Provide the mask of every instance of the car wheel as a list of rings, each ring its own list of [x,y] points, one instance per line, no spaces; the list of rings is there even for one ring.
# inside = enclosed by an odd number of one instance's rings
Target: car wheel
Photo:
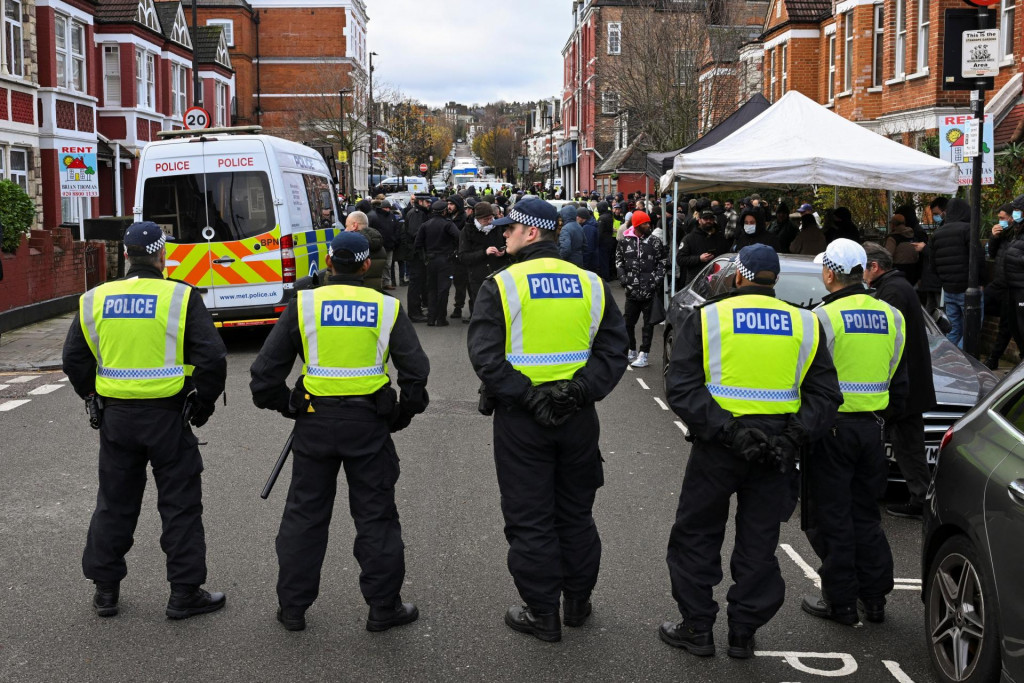
[[[674,332],[670,327],[665,333],[663,343],[662,375],[663,381],[663,392],[667,400],[667,377],[674,339]]]
[[[926,635],[930,658],[942,681],[955,682],[995,681],[999,670],[1000,659],[992,583],[978,559],[977,552],[966,537],[956,536],[943,543],[930,566],[926,579],[925,617]]]

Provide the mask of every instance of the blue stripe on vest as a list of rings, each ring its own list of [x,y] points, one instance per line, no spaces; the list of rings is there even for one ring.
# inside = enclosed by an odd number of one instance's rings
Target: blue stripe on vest
[[[128,369],[100,368],[98,371],[99,376],[111,379],[158,379],[179,377],[184,375],[184,368],[180,366],[165,368],[139,369]]]
[[[778,390],[742,388],[710,384],[706,384],[707,389],[714,396],[731,399],[767,401],[772,402],[785,402],[798,400],[800,396],[798,389],[786,389]]]
[[[512,354],[506,356],[507,361],[514,365],[528,366],[543,365],[556,365],[568,363],[585,362],[590,358],[590,351],[583,351],[568,352],[545,354]]]
[[[840,390],[846,393],[880,393],[888,390],[889,382],[862,383],[850,382],[839,382]]]

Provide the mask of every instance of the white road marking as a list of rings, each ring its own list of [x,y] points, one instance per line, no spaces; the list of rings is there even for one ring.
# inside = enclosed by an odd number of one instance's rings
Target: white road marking
[[[0,404],[0,412],[4,412],[12,410],[22,405],[29,403],[32,399],[22,399],[20,400],[10,400]]]
[[[655,401],[660,406],[662,410],[668,411],[670,409],[669,408],[661,399],[657,397],[653,397]]]
[[[8,388],[10,386],[6,384],[0,384],[0,390],[3,390]]]
[[[55,391],[64,387],[60,384],[44,384],[28,392],[29,395],[44,395]]]
[[[684,436],[689,436],[689,431],[685,424],[681,421],[675,421],[676,426],[683,432]]]
[[[637,381],[644,390],[648,390],[650,389],[648,385],[646,384],[642,378],[638,377]]]
[[[68,376],[63,378],[58,380],[60,382],[68,382],[69,380]]]
[[[821,582],[820,577],[816,571],[788,544],[780,544],[780,546],[789,556],[803,571],[806,577],[812,581],[817,588],[821,589]]]
[[[629,365],[627,365],[627,371],[633,372],[633,368]]]
[[[820,653],[798,652],[764,651],[755,651],[755,655],[759,657],[778,657],[795,669],[802,672],[823,677],[842,677],[850,675],[856,672],[858,668],[856,661],[849,653]],[[842,664],[841,669],[831,670],[819,669],[805,664],[802,659],[822,659],[839,660]]]
[[[882,662],[895,679],[900,683],[915,683],[905,672],[903,672],[900,666],[897,662],[888,660],[882,660]]]
[[[894,580],[896,583],[915,584],[921,585],[922,581],[921,579],[903,578],[896,578]]]
[[[36,379],[37,375],[30,375],[28,376],[20,376],[6,379],[6,381],[13,384],[16,383],[26,383]]]

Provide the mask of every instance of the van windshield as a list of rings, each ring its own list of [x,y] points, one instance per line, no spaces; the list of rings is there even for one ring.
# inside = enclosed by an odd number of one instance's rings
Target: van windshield
[[[260,171],[240,171],[234,172],[178,175],[153,177],[146,180],[143,201],[143,220],[150,220],[169,230],[180,243],[203,243],[202,229],[208,225],[216,231],[212,241],[233,241],[273,231],[276,225],[267,173]]]

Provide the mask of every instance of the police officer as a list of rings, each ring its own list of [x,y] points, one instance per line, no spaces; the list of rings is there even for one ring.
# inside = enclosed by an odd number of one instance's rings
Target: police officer
[[[405,238],[412,253],[407,263],[408,275],[407,307],[410,320],[416,323],[428,321],[424,311],[428,304],[426,289],[426,255],[422,248],[415,249],[416,239],[420,228],[429,218],[432,199],[431,195],[419,193],[414,196],[405,216]]]
[[[844,400],[832,429],[811,447],[807,464],[808,490],[815,521],[807,536],[822,562],[819,572],[822,583],[821,597],[804,597],[801,609],[810,614],[851,626],[859,624],[857,604],[859,598],[869,621],[883,622],[885,597],[893,588],[893,557],[882,526],[877,501],[887,485],[887,463],[885,458],[882,413],[891,410],[898,414],[910,387],[903,357],[905,333],[904,316],[892,306],[869,295],[862,281],[868,264],[864,247],[849,239],[839,238],[830,243],[825,252],[814,258],[822,267],[822,278],[829,293],[815,311],[825,334],[824,341],[832,355]]]
[[[581,627],[591,612],[590,596],[597,579],[602,548],[592,512],[597,488],[603,485],[603,472],[598,444],[600,426],[594,404],[610,393],[625,371],[627,343],[624,321],[606,285],[596,275],[558,258],[556,231],[558,213],[552,205],[540,199],[524,199],[493,225],[503,228],[507,250],[518,262],[490,276],[481,286],[469,329],[468,342],[470,360],[483,383],[481,412],[493,415],[495,460],[508,548],[508,566],[525,606],[509,608],[504,622],[513,629],[549,642],[561,640],[559,598],[564,596],[564,624]]]
[[[775,555],[781,524],[795,510],[794,462],[800,449],[832,425],[841,398],[836,373],[825,344],[820,342],[820,324],[814,314],[775,299],[774,286],[781,268],[776,252],[767,245],[749,245],[736,257],[735,290],[710,300],[697,309],[674,314],[673,326],[677,333],[666,378],[668,403],[687,425],[693,443],[682,485],[676,519],[670,535],[667,558],[673,593],[683,620],[662,624],[659,634],[664,642],[703,657],[715,654],[712,628],[718,609],[712,590],[722,580],[721,549],[733,493],[737,495],[735,543],[731,563],[733,583],[728,593],[729,657],[752,657],[755,631],[771,619],[783,603],[785,587]]]
[[[161,545],[166,555],[167,577],[172,589],[165,613],[174,620],[221,609],[225,603],[224,593],[209,593],[201,588],[207,577],[205,536],[202,520],[201,473],[204,469],[197,440],[189,426],[202,427],[213,413],[216,398],[223,392],[226,374],[226,350],[198,293],[185,283],[164,279],[165,237],[159,225],[149,221],[132,223],[124,235],[124,255],[130,267],[124,279],[106,283],[83,294],[63,348],[63,368],[76,392],[91,405],[94,426],[100,430],[99,488],[82,562],[85,576],[95,582],[94,609],[99,616],[108,617],[118,614],[119,582],[128,574],[124,557],[131,547],[146,485],[146,463],[152,466],[162,524]]]
[[[277,618],[287,630],[304,630],[306,610],[317,598],[340,468],[344,467],[348,482],[350,511],[356,527],[354,554],[361,567],[360,587],[369,608],[366,630],[381,631],[417,620],[418,608],[399,597],[405,574],[404,547],[395,499],[395,485],[399,476],[399,460],[390,434],[408,426],[413,416],[424,411],[428,403],[426,388],[429,365],[412,325],[396,299],[363,286],[363,276],[370,266],[368,240],[357,232],[342,232],[333,238],[326,263],[331,272],[326,286],[299,292],[282,314],[250,369],[253,400],[258,407],[275,410],[296,420],[293,445],[292,478],[276,544],[279,563]],[[303,358],[302,376],[290,392],[286,382],[297,354]],[[388,358],[397,369],[401,401],[390,385]]]

